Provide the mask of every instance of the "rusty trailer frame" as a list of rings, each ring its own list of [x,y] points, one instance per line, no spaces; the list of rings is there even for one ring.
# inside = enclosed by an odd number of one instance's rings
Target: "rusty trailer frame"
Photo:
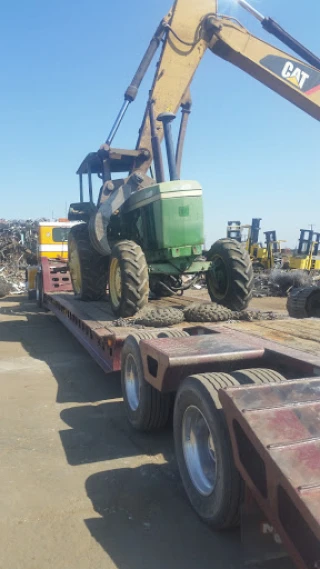
[[[230,329],[222,324],[214,325],[186,326],[190,337],[180,338],[159,338],[140,341],[140,348],[146,381],[161,392],[175,392],[183,379],[191,374],[218,371],[231,372],[235,370],[261,367],[275,369],[284,375],[288,381],[278,384],[245,386],[220,390],[219,395],[229,428],[235,463],[248,488],[259,506],[279,534],[287,550],[298,569],[320,569],[320,356],[283,346],[273,341],[251,336],[250,333]],[[50,267],[45,262],[44,289],[43,305],[53,312],[62,323],[79,341],[106,373],[121,370],[121,350],[126,338],[135,331],[130,328],[117,328],[111,323],[90,319],[73,298],[53,293],[57,290],[70,291],[65,267]]]

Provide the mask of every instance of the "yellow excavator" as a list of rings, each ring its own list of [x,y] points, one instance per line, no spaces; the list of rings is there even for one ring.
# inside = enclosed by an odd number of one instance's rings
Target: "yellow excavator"
[[[202,189],[197,182],[179,180],[185,135],[191,108],[190,87],[194,74],[206,51],[233,64],[314,118],[320,121],[320,60],[291,36],[272,19],[264,16],[244,0],[238,0],[238,4],[259,21],[264,29],[286,45],[297,57],[287,53],[254,36],[236,19],[219,13],[217,0],[176,0],[172,8],[160,23],[124,97],[124,102],[105,142],[98,150],[87,155],[78,170],[80,193],[80,202],[70,204],[69,219],[84,222],[71,229],[69,236],[69,264],[74,291],[77,297],[84,300],[95,300],[104,297],[108,282],[110,303],[116,316],[131,316],[147,304],[150,291],[164,295],[179,293],[186,288],[184,276],[189,274],[189,286],[194,283],[205,273],[211,299],[235,310],[244,308],[251,297],[253,276],[249,256],[236,241],[222,239],[215,243],[205,256],[202,247],[204,239],[202,208]],[[161,51],[135,149],[113,148],[112,143],[127,110],[136,97],[141,83],[159,47]],[[173,145],[171,123],[180,107],[182,111],[180,130],[176,150]],[[93,174],[101,179],[101,187],[97,204],[93,200]],[[166,181],[161,146],[163,137],[165,141],[170,181]],[[84,201],[84,175],[87,179],[89,200]]]

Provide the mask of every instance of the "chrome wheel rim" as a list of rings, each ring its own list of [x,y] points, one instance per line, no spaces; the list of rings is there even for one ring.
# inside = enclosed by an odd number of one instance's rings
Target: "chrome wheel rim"
[[[183,452],[185,461],[189,475],[194,486],[199,493],[204,496],[210,495],[214,489],[216,482],[217,471],[216,454],[212,434],[205,418],[201,411],[195,406],[189,406],[184,412],[182,424],[182,440]]]
[[[133,356],[130,353],[126,359],[125,365],[124,378],[125,388],[127,401],[132,411],[136,411],[139,405],[140,399],[140,383],[139,378],[138,367]]]

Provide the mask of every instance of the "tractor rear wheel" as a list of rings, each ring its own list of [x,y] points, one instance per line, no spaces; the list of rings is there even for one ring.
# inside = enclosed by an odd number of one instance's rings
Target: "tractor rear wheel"
[[[207,285],[209,294],[212,301],[221,304],[234,311],[241,311],[247,307],[252,297],[253,285],[253,270],[251,261],[248,253],[236,240],[225,238],[227,239],[221,239],[214,243],[207,255],[207,259],[211,262],[211,266],[206,275]]]
[[[125,240],[119,242],[113,247],[110,258],[109,271],[109,297],[112,310],[117,317],[131,317],[147,305],[149,296],[149,277],[147,261],[141,247],[132,241]]]
[[[106,295],[106,291],[108,268],[108,257],[103,257],[92,247],[89,236],[88,225],[84,223],[71,227],[68,239],[68,245],[69,267],[72,284],[75,296],[81,300],[89,301],[100,300]]]

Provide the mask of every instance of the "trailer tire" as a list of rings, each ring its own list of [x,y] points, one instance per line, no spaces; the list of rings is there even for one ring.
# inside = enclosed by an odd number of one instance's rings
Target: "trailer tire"
[[[37,291],[34,289],[30,289],[32,290],[28,290],[28,300],[36,300],[37,298]]]
[[[109,268],[109,297],[112,310],[115,315],[119,317],[130,317],[134,315],[148,304],[149,292],[149,275],[147,262],[141,247],[132,241],[124,240],[117,243],[113,248],[111,252]]]
[[[300,319],[314,317],[320,318],[320,288],[312,286],[310,287],[305,287],[301,288],[293,289],[288,298],[287,303],[287,309],[290,317]]]
[[[142,313],[142,314],[135,319],[135,324],[145,326],[149,326],[159,328],[165,327],[173,325],[178,324],[184,321],[184,313],[182,310],[173,308],[161,308],[157,309],[151,309]]]
[[[68,249],[70,276],[75,296],[78,300],[91,301],[101,300],[106,294],[108,267],[108,257],[100,255],[93,247],[90,241],[88,226],[86,223],[74,225],[70,230],[68,240]]]
[[[221,304],[234,311],[240,311],[246,308],[251,300],[253,291],[253,270],[251,261],[248,253],[236,240],[225,238],[227,239],[221,239],[214,243],[207,255],[207,259],[211,262],[211,268],[207,271],[206,276],[207,285],[209,294],[212,301]]]
[[[158,336],[151,332],[142,333],[128,336],[124,344],[121,354],[121,381],[122,393],[126,410],[127,417],[131,425],[137,430],[144,432],[161,429],[167,424],[170,413],[172,402],[172,394],[168,393],[162,394],[147,382],[144,377],[142,361],[139,346],[140,339],[150,339]],[[169,330],[166,336],[162,333],[163,337],[169,337]]]
[[[287,380],[280,373],[274,370],[267,369],[261,368],[252,368],[254,369],[240,370],[232,373],[231,375],[238,381],[240,385],[251,384],[257,384],[255,385],[264,384],[279,383]]]
[[[191,322],[217,322],[226,321],[232,318],[232,311],[225,307],[221,305],[214,303],[194,303],[183,310],[186,321]]]
[[[42,272],[38,272],[36,278],[36,297],[37,305],[40,309],[44,310],[48,310],[44,308],[44,300],[43,281],[43,277]]]
[[[173,422],[176,456],[183,485],[193,508],[202,520],[217,530],[225,530],[239,525],[240,519],[240,508],[243,498],[243,482],[234,462],[230,437],[224,414],[222,410],[218,395],[219,388],[239,386],[238,382],[230,375],[223,373],[210,373],[190,376],[183,381],[177,393],[175,401]],[[192,426],[197,427],[192,431]]]

